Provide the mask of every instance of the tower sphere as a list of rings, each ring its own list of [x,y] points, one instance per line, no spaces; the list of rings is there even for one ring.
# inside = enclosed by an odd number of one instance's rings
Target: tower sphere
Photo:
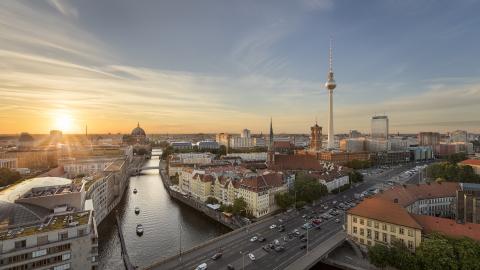
[[[329,90],[332,90],[336,88],[336,83],[332,75],[332,78],[328,78],[327,82],[325,84],[325,88]]]

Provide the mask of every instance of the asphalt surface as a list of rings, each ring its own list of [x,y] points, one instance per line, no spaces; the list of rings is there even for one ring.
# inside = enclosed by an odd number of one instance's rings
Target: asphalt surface
[[[233,265],[235,269],[282,269],[303,256],[308,252],[339,231],[343,229],[344,222],[344,213],[321,223],[320,229],[312,228],[308,232],[308,249],[301,249],[307,242],[301,241],[298,237],[285,241],[283,236],[297,228],[303,234],[307,235],[307,231],[300,227],[307,222],[301,215],[312,215],[312,211],[316,211],[316,215],[320,215],[332,208],[334,199],[337,203],[353,199],[355,193],[360,193],[401,173],[415,165],[407,164],[378,174],[365,177],[365,181],[337,195],[328,195],[311,207],[298,211],[284,212],[268,219],[269,221],[261,222],[248,229],[242,229],[234,232],[225,237],[221,237],[207,245],[186,253],[179,258],[172,259],[150,269],[194,269],[202,263],[206,263],[209,269],[227,269],[227,265]],[[280,252],[273,250],[266,251],[261,248],[277,238],[286,249]],[[286,227],[284,232],[278,232],[278,228],[272,229],[268,228],[273,224],[278,225],[282,224]],[[250,241],[253,236],[261,236],[266,238],[266,242]],[[211,258],[216,252],[222,252],[222,257],[216,260]],[[248,256],[249,252],[255,255],[255,260],[251,260]],[[320,205],[328,205],[328,210],[323,209]],[[334,222],[338,218],[341,222]],[[284,220],[280,224],[279,219]]]

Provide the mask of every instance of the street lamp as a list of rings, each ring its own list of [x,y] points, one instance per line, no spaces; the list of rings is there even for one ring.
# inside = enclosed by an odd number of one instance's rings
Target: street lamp
[[[240,254],[242,254],[242,269],[244,269],[245,265],[244,256],[245,252],[241,251],[240,250]]]

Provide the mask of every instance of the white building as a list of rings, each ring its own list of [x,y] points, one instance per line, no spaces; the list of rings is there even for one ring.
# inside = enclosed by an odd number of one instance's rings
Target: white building
[[[267,159],[267,152],[255,152],[251,153],[232,153],[225,155],[228,157],[237,157],[243,160],[244,161],[266,161]]]
[[[220,145],[215,141],[200,141],[196,143],[197,147],[201,150],[206,149],[210,149],[214,150],[215,149],[219,149]]]
[[[58,160],[58,165],[63,166],[67,177],[72,178],[78,175],[82,174],[87,175],[91,175],[96,173],[103,172],[105,168],[107,168],[110,164],[119,159],[119,157],[105,157],[100,157],[76,158],[67,158]]]
[[[3,158],[1,159],[0,160],[0,168],[16,169],[17,167],[17,159],[15,158]]]

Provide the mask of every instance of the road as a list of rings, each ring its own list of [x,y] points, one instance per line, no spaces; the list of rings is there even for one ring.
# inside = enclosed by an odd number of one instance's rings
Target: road
[[[413,166],[408,164],[391,169],[376,175],[369,175],[364,182],[355,186],[348,190],[336,195],[328,195],[311,207],[298,211],[285,212],[252,225],[249,229],[240,229],[218,238],[206,245],[190,251],[177,258],[165,261],[161,264],[147,269],[194,269],[202,263],[207,263],[209,269],[227,269],[227,265],[232,265],[237,269],[283,269],[294,261],[304,256],[311,250],[344,228],[344,213],[322,223],[319,229],[311,228],[308,232],[308,244],[296,237],[285,242],[283,238],[287,233],[297,229],[302,233],[307,234],[301,227],[307,221],[301,216],[310,214],[314,211],[319,215],[327,211],[320,206],[325,204],[330,209],[334,200],[338,202],[353,199],[355,193],[360,193],[399,174]],[[271,250],[267,252],[261,248],[277,238],[285,248],[285,251],[278,252]],[[270,229],[269,226],[273,224],[280,225],[279,219],[283,219],[282,223],[285,227],[285,232],[280,232],[276,229]],[[260,235],[265,238],[265,242],[250,242],[251,237]],[[222,257],[216,260],[210,259],[218,250],[223,253]],[[253,261],[248,257],[248,253],[254,254],[255,260]],[[341,222],[334,222],[337,217]],[[306,244],[308,249],[301,249]]]

